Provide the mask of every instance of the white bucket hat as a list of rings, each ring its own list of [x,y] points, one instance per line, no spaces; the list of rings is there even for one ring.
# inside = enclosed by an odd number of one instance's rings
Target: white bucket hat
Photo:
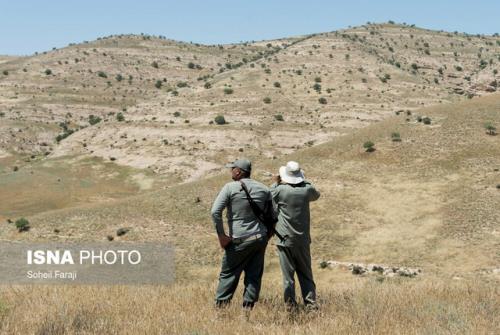
[[[304,174],[302,170],[300,168],[299,163],[298,163],[294,161],[289,161],[286,166],[281,166],[279,170],[279,173],[281,180],[289,184],[298,184],[304,181]]]

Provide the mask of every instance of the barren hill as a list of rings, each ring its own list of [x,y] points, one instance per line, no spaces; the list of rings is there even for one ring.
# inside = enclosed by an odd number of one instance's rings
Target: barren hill
[[[173,41],[160,37],[126,35],[109,37],[27,57],[17,58],[0,63],[0,106],[1,112],[0,157],[10,156],[8,164],[22,166],[31,156],[46,160],[69,156],[84,159],[95,157],[131,168],[143,169],[174,182],[188,181],[219,172],[222,163],[239,155],[251,157],[278,157],[301,148],[328,141],[335,137],[384,119],[398,111],[414,110],[420,107],[470,98],[496,90],[500,52],[500,39],[494,36],[478,36],[434,31],[393,24],[370,24],[350,29],[270,41],[252,42],[230,45],[208,46]],[[218,126],[213,119],[222,114],[227,124]]]

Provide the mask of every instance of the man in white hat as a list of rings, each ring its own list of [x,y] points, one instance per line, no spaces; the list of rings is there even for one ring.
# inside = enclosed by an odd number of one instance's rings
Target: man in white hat
[[[316,308],[316,289],[312,274],[310,248],[310,214],[309,203],[318,199],[320,194],[311,183],[305,180],[304,174],[297,162],[291,161],[285,166],[280,166],[279,175],[273,177],[275,183],[270,187],[273,201],[278,211],[278,222],[275,229],[280,235],[286,237],[282,240],[278,240],[277,245],[282,273],[283,274],[284,296],[285,302],[290,306],[296,306],[295,291],[295,281],[294,276],[296,272],[300,285],[304,304],[309,308]]]
[[[241,274],[245,273],[244,285],[243,306],[244,310],[251,310],[259,297],[264,266],[265,251],[268,240],[266,226],[255,216],[241,182],[245,184],[250,195],[255,203],[263,210],[266,202],[271,202],[271,195],[268,187],[250,178],[251,174],[251,162],[246,159],[239,159],[225,166],[231,170],[232,181],[226,184],[219,193],[212,206],[211,213],[213,221],[219,240],[220,246],[225,250],[215,299],[217,307],[224,307],[230,302],[237,287]],[[225,208],[229,231],[227,235],[224,230],[222,214]]]

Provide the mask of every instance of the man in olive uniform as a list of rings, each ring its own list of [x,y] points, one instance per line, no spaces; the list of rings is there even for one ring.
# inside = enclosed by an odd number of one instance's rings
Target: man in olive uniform
[[[273,201],[278,210],[278,222],[275,230],[281,235],[287,237],[283,240],[278,240],[277,245],[282,273],[283,274],[284,296],[285,302],[290,306],[296,306],[295,291],[295,281],[294,276],[296,272],[300,285],[304,304],[310,308],[316,308],[316,289],[312,274],[310,248],[310,214],[309,203],[318,199],[320,194],[311,183],[305,180],[303,172],[297,162],[290,161],[279,169],[279,175],[274,177],[275,182],[271,187]]]
[[[237,287],[241,273],[245,272],[244,284],[243,307],[247,309],[253,308],[254,304],[258,299],[261,286],[261,279],[263,274],[265,249],[268,241],[266,227],[257,219],[252,210],[245,192],[240,182],[244,182],[253,200],[263,209],[266,201],[271,201],[271,195],[268,187],[250,178],[251,172],[251,162],[246,159],[239,159],[225,166],[230,168],[233,181],[226,184],[219,193],[212,206],[211,213],[221,248],[225,250],[215,299],[217,307],[222,307],[230,302]],[[225,233],[223,224],[222,213],[225,208],[229,232]]]

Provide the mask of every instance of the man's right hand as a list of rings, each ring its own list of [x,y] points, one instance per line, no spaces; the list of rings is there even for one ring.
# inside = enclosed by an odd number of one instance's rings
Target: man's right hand
[[[218,235],[219,242],[222,249],[225,249],[231,242],[232,238],[224,234],[219,234],[221,235]]]

